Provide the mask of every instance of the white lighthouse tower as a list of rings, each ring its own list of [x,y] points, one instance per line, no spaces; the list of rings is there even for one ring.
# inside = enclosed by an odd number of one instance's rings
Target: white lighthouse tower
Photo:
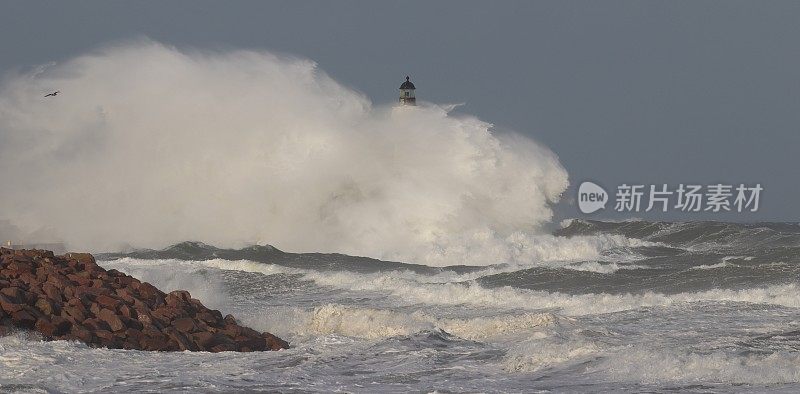
[[[413,83],[411,83],[408,76],[406,76],[406,81],[399,87],[400,93],[399,102],[403,105],[416,105],[415,92],[415,87]]]

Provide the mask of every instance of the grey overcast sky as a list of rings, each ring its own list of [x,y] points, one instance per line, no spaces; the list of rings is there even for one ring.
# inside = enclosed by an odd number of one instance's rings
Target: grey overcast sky
[[[714,216],[667,214],[666,219],[697,219],[799,221],[800,211],[797,159],[800,146],[800,1],[412,1],[394,2],[346,1],[129,1],[0,1],[0,72],[25,69],[38,64],[65,59],[110,42],[143,36],[175,46],[265,49],[310,58],[335,79],[368,95],[375,103],[393,102],[405,74],[411,75],[421,100],[443,103],[466,103],[459,111],[532,137],[555,151],[567,169],[573,186],[583,180],[594,180],[612,190],[619,184],[760,183],[764,186],[759,213]],[[579,215],[574,207],[560,206],[559,217]],[[641,213],[637,217],[664,218]],[[614,217],[608,211],[596,217]]]

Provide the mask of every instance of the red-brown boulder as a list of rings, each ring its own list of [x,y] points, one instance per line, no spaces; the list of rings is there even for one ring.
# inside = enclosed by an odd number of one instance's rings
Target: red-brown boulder
[[[185,333],[189,333],[193,332],[197,330],[197,326],[194,320],[191,318],[185,317],[187,318],[183,318],[177,319],[172,322],[172,326],[176,328],[179,331]]]
[[[45,295],[51,300],[57,302],[61,302],[62,298],[61,294],[56,286],[50,282],[46,282],[42,284],[42,290]]]
[[[22,310],[15,312],[11,313],[11,317],[14,324],[20,327],[25,328],[33,328],[37,320],[33,315],[24,310]]]
[[[24,304],[16,302],[4,295],[0,294],[0,307],[6,312],[10,314],[16,312],[23,310]]]
[[[101,294],[96,297],[95,301],[101,306],[111,310],[116,310],[117,306],[123,303],[117,299],[113,298],[110,296]]]
[[[143,282],[116,270],[105,270],[98,266],[92,255],[74,253],[56,257],[51,252],[31,250],[13,250],[0,248],[0,336],[10,333],[14,328],[35,329],[47,340],[65,339],[81,341],[90,345],[114,348],[166,351],[246,351],[277,350],[287,348],[288,343],[268,333],[261,334],[249,328],[240,326],[230,314],[223,318],[221,312],[207,308],[187,291],[179,290],[166,294],[147,282]]]
[[[85,343],[92,343],[94,336],[91,331],[81,326],[77,325],[73,325],[70,330],[70,334],[72,338],[77,339]]]
[[[44,298],[39,298],[36,302],[34,306],[45,315],[53,315],[54,313],[54,308],[51,302]]]
[[[59,336],[64,335],[70,331],[73,325],[70,321],[60,316],[53,316],[51,319],[51,323],[55,326],[56,330],[53,334]]]
[[[9,298],[13,302],[21,303],[26,302],[27,298],[27,292],[16,286],[8,287],[0,289],[0,294],[4,295]]]
[[[70,320],[74,323],[78,323],[83,322],[86,318],[85,310],[82,305],[76,306],[69,305],[62,308],[62,316]]]
[[[35,329],[39,332],[46,337],[54,337],[57,330],[56,325],[51,323],[50,321],[45,318],[41,318],[35,322]]]
[[[98,318],[102,320],[108,324],[112,331],[119,331],[125,328],[125,326],[122,321],[114,312],[109,309],[103,308],[97,315]]]

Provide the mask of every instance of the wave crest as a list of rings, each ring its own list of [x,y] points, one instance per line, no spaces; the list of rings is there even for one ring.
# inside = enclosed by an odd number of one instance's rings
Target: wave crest
[[[0,182],[5,186],[0,198],[5,218],[30,231],[46,226],[75,249],[112,250],[127,245],[158,248],[185,240],[200,240],[224,247],[269,242],[284,250],[334,252],[435,265],[499,263],[526,257],[519,249],[535,247],[542,225],[552,218],[551,206],[567,187],[567,174],[554,153],[526,138],[510,134],[494,135],[490,124],[469,116],[455,116],[444,107],[428,104],[400,111],[373,105],[365,96],[329,78],[311,61],[252,51],[208,52],[178,50],[149,40],[105,48],[29,74],[7,76],[0,92]],[[42,93],[56,87],[64,93],[51,100],[42,100]]]

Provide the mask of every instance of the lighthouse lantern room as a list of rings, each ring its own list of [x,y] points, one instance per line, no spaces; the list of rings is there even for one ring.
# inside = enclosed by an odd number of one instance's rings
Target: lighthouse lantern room
[[[400,87],[400,93],[399,102],[403,105],[416,105],[415,92],[415,87],[413,83],[411,83],[408,76],[406,76],[406,80]]]

